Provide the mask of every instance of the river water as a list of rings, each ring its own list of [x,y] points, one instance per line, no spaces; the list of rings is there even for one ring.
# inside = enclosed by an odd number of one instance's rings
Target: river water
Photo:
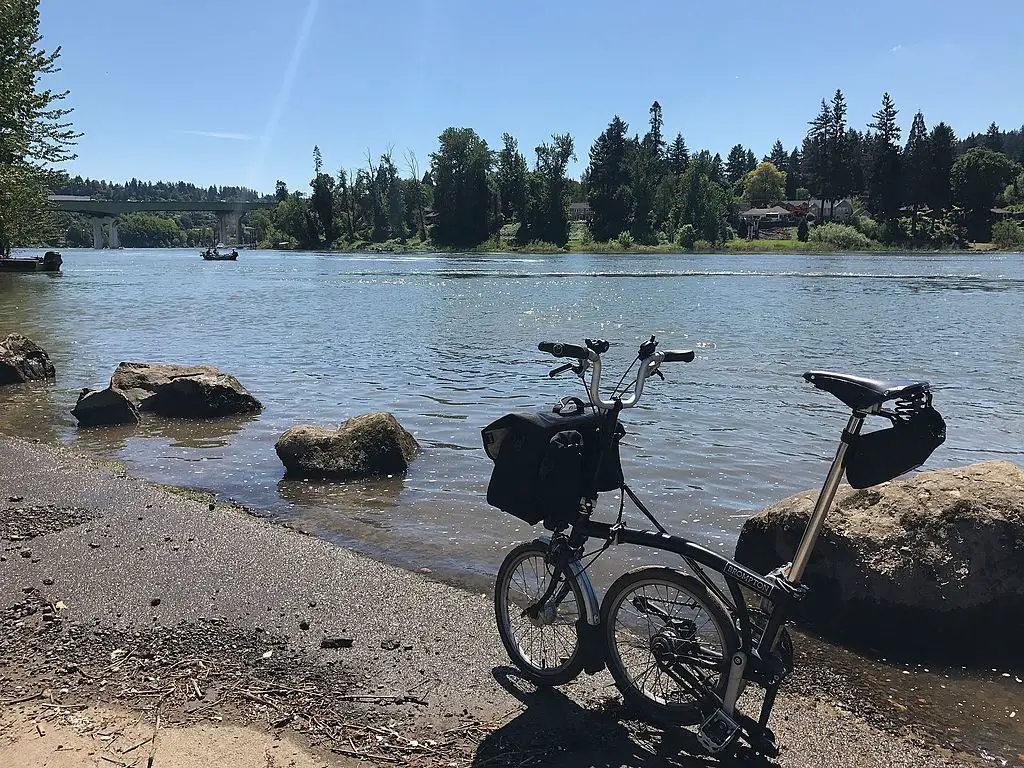
[[[157,482],[203,488],[275,515],[320,536],[408,565],[484,584],[511,543],[532,536],[532,529],[486,505],[484,497],[490,466],[480,444],[480,428],[508,411],[548,407],[562,395],[583,393],[574,381],[546,377],[554,360],[536,351],[537,341],[604,337],[614,344],[605,364],[611,384],[633,359],[639,342],[656,333],[664,347],[697,349],[695,362],[664,367],[667,382],[651,381],[640,408],[627,412],[622,456],[627,479],[671,530],[731,554],[742,521],[772,501],[820,484],[848,413],[836,400],[803,384],[801,373],[815,368],[882,377],[924,378],[934,383],[936,405],[948,423],[948,440],[927,463],[929,469],[996,458],[1024,463],[1024,416],[1017,390],[1024,336],[1024,256],[1019,254],[659,255],[385,255],[244,251],[237,262],[205,262],[191,250],[66,251],[62,274],[0,275],[0,334],[22,332],[46,347],[59,373],[56,384],[0,389],[0,430],[78,446]],[[119,361],[211,363],[236,376],[265,406],[260,416],[202,424],[167,422],[78,432],[69,412],[81,387],[104,387]],[[331,425],[371,410],[390,410],[425,449],[405,477],[342,486],[285,480],[273,443],[287,427],[301,423]],[[596,571],[599,582],[646,557],[643,552],[617,552]]]

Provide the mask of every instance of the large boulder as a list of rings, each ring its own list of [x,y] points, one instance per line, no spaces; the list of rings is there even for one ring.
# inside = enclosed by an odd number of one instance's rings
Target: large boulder
[[[929,656],[977,662],[993,655],[1019,654],[1024,628],[1024,470],[1009,462],[995,461],[929,472],[860,491],[841,485],[803,578],[811,590],[798,609],[803,619],[826,635],[879,650],[922,658]],[[791,560],[818,493],[814,489],[790,497],[746,521],[737,544],[736,559],[762,573]]]
[[[0,385],[21,383],[26,381],[51,379],[55,377],[55,370],[46,352],[39,345],[21,334],[10,334],[0,342]]]
[[[191,419],[211,418],[261,410],[261,403],[244,388],[235,377],[221,372],[212,365],[180,365],[121,362],[111,378],[110,387],[122,394],[140,410],[168,417]]]
[[[307,478],[344,479],[403,473],[419,450],[417,442],[389,412],[375,412],[353,417],[334,430],[308,425],[295,426],[287,430],[277,441],[275,448],[286,469],[287,476]]]
[[[71,412],[77,420],[79,427],[86,427],[107,425],[134,424],[140,421],[139,409],[121,392],[108,387],[102,390],[82,389],[75,406]]]

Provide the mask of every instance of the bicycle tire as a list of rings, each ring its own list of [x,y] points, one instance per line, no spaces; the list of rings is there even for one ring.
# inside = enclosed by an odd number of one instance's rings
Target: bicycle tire
[[[663,671],[655,660],[653,648],[667,640],[687,653],[696,652],[702,659],[695,665],[686,665],[687,669],[705,680],[720,697],[724,694],[730,658],[740,643],[735,627],[722,603],[694,578],[667,567],[647,566],[627,573],[617,579],[609,589],[602,604],[601,619],[606,647],[606,663],[625,702],[648,721],[666,727],[694,725],[702,720],[698,694]],[[646,648],[647,658],[642,661],[643,670],[639,675],[624,662],[622,645],[638,640],[629,651],[636,651],[635,658],[642,659]],[[637,615],[632,620],[619,614],[624,607]],[[645,640],[641,636],[644,630],[652,631],[662,627]],[[676,628],[668,627],[668,619],[677,624]],[[678,690],[670,690],[666,682],[676,686]],[[662,623],[652,622],[652,615]]]
[[[572,572],[564,574],[570,591],[560,604],[542,618],[534,621],[525,615],[525,609],[543,595],[550,581],[552,567],[544,563],[550,545],[540,540],[518,545],[506,555],[497,573],[494,600],[497,629],[510,659],[525,677],[538,686],[546,687],[566,684],[576,678],[584,668],[584,655],[577,622],[585,621],[583,592]],[[525,638],[516,632],[517,628],[539,630],[536,637],[524,645]],[[510,600],[510,590],[515,586],[521,586],[516,600]],[[537,582],[531,586],[531,578]]]

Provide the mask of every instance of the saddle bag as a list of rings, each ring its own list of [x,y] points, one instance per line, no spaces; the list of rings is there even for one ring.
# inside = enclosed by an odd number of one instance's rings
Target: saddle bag
[[[846,476],[849,483],[854,489],[863,489],[886,482],[922,465],[937,447],[944,442],[946,434],[945,423],[940,414],[929,404],[906,416],[896,416],[891,427],[860,435],[853,439],[848,448],[846,463]]]
[[[581,498],[587,493],[617,489],[624,483],[617,445],[625,431],[618,422],[611,449],[602,458],[598,472],[604,416],[593,412],[575,413],[564,415],[554,412],[510,413],[482,429],[483,448],[494,463],[487,491],[488,503],[532,525],[542,521],[551,528],[575,522]],[[596,472],[596,485],[588,492],[588,486],[594,479]]]

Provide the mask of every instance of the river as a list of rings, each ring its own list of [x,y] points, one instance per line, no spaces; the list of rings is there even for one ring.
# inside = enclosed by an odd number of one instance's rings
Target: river
[[[641,406],[623,416],[628,432],[621,451],[627,479],[669,528],[731,555],[741,522],[770,502],[820,484],[847,414],[839,402],[803,383],[801,373],[815,367],[869,376],[925,378],[935,385],[935,404],[948,422],[948,440],[927,463],[928,469],[999,458],[1024,463],[1024,416],[1016,388],[1024,339],[1024,258],[1020,254],[624,255],[346,254],[243,251],[237,262],[203,262],[195,250],[66,250],[62,274],[0,275],[0,334],[22,332],[46,347],[58,371],[57,384],[0,389],[0,431],[70,443],[157,482],[203,488],[290,521],[295,526],[389,560],[484,584],[510,543],[532,536],[532,529],[486,505],[484,497],[490,466],[481,448],[480,428],[510,410],[549,407],[559,396],[583,392],[573,381],[546,377],[555,362],[535,349],[540,340],[575,341],[594,336],[612,341],[605,376],[613,382],[635,356],[638,343],[655,333],[666,348],[696,348],[695,362],[664,367],[666,382],[652,381]],[[236,376],[265,406],[259,417],[200,424],[166,422],[79,432],[69,412],[81,387],[104,387],[119,361],[211,363]],[[406,477],[340,486],[285,480],[273,443],[287,427],[302,423],[330,425],[371,410],[390,410],[425,448]],[[644,556],[620,551],[597,572],[599,582]]]

